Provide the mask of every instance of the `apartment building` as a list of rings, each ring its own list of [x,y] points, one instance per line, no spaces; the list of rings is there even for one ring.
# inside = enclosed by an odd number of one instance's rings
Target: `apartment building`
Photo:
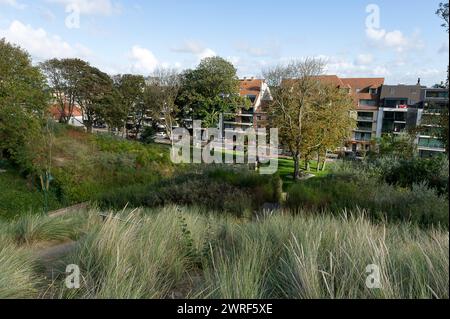
[[[448,110],[449,106],[449,100],[448,89],[442,88],[423,88],[421,91],[421,101],[417,110],[417,115],[419,127],[417,141],[418,149],[420,157],[430,157],[438,153],[445,153],[445,146],[439,136],[441,133],[442,127],[440,127],[439,118],[440,114],[445,110]]]
[[[417,110],[420,105],[421,99],[421,92],[424,87],[418,83],[415,85],[384,85],[381,90],[380,101],[380,105],[378,111],[377,128],[376,137],[379,138],[384,134],[399,134],[415,127],[419,124],[419,119]]]
[[[357,125],[353,132],[351,139],[348,144],[353,152],[358,153],[365,152],[370,149],[371,142],[376,136],[378,113],[378,107],[380,100],[380,95],[381,89],[384,83],[384,78],[340,78],[343,84],[343,88],[347,89],[354,100],[355,106]]]
[[[248,128],[262,128],[267,126],[267,111],[268,102],[272,99],[268,85],[263,79],[245,78],[240,80],[240,96],[248,98],[250,102],[250,108],[240,108],[236,114],[228,113],[224,114],[224,120],[223,122],[224,130],[236,129],[237,130],[244,130]]]

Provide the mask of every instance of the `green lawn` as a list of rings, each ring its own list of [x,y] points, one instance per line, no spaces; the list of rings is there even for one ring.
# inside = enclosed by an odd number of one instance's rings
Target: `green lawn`
[[[291,159],[283,158],[279,158],[278,163],[278,170],[279,174],[283,181],[283,187],[286,191],[294,182],[293,178],[294,168],[294,161]],[[310,167],[309,171],[304,171],[305,162],[301,160],[300,167],[303,173],[312,174],[316,176],[323,176],[329,174],[329,168],[328,163],[324,171],[317,172],[317,161],[310,161]]]

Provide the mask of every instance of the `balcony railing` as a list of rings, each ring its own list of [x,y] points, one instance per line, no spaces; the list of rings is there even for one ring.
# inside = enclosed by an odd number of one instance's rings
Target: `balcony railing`
[[[357,119],[359,121],[372,121],[373,123],[373,117],[358,116]]]

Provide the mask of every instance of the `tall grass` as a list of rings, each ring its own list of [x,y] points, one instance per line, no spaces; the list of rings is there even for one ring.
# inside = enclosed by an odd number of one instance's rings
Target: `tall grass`
[[[132,215],[122,214],[117,218],[110,217],[104,223],[93,219],[90,223],[88,234],[80,243],[78,248],[66,262],[80,265],[83,277],[82,289],[75,291],[62,290],[57,297],[82,298],[170,298],[174,297],[209,298],[449,298],[449,234],[440,230],[422,230],[411,224],[374,225],[365,216],[365,211],[344,213],[339,216],[318,215],[305,212],[296,216],[279,213],[253,222],[206,213],[194,208],[186,209],[167,207],[159,211],[153,210],[135,211]],[[380,268],[381,289],[369,289],[366,285],[366,267],[373,264]]]
[[[206,211],[199,208],[183,208],[170,206],[160,209],[130,211],[108,216],[104,221],[95,210],[82,216],[82,227],[75,233],[78,239],[76,249],[61,261],[62,273],[66,264],[76,264],[81,268],[81,289],[66,289],[62,277],[48,289],[44,284],[32,246],[26,244],[44,240],[68,238],[55,225],[51,231],[44,216],[39,220],[18,221],[16,225],[0,224],[0,298],[29,298],[33,297],[60,298],[280,298],[449,298],[449,233],[440,229],[423,230],[411,223],[393,224],[372,224],[363,211],[344,212],[337,216],[318,214],[302,211],[296,216],[281,211],[251,221]],[[379,270],[381,288],[375,289],[366,287],[367,265],[376,265]],[[17,240],[18,229],[29,229],[25,232],[27,240]]]

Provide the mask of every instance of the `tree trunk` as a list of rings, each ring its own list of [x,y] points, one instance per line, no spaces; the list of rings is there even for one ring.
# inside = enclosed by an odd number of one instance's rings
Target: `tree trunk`
[[[89,123],[85,123],[86,129],[88,133],[92,133],[93,131],[93,127],[92,123],[88,122]]]
[[[321,168],[323,172],[325,170],[326,164],[326,157],[323,162],[322,168]]]
[[[297,154],[293,156],[294,164],[294,176],[293,174],[294,180],[299,180],[300,178],[300,158],[299,154]]]
[[[317,164],[316,171],[319,172],[320,172],[321,168],[320,167],[321,160],[320,153],[318,153],[317,160]]]

